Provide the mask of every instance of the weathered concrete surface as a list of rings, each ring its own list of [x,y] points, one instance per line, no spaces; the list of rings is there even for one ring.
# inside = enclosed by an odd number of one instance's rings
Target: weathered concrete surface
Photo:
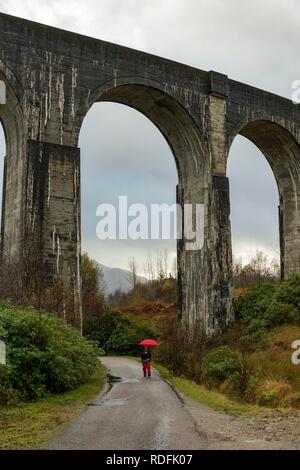
[[[182,203],[200,203],[205,205],[205,236],[203,250],[186,251],[183,243],[179,243],[178,250],[179,295],[181,315],[192,324],[199,319],[208,333],[219,333],[232,321],[232,285],[229,186],[226,176],[226,163],[231,143],[237,134],[243,135],[255,143],[266,156],[277,180],[280,198],[282,272],[284,276],[300,270],[300,219],[299,215],[300,135],[300,110],[291,101],[229,79],[225,75],[200,70],[145,53],[6,15],[0,13],[0,77],[7,85],[7,105],[0,105],[0,117],[6,133],[7,147],[5,170],[1,254],[2,258],[29,251],[27,247],[37,247],[49,279],[65,279],[74,295],[74,311],[67,320],[80,328],[81,321],[80,300],[80,152],[77,146],[83,120],[91,106],[98,101],[114,101],[133,107],[149,118],[161,131],[170,145],[177,165],[179,179],[178,200]]]

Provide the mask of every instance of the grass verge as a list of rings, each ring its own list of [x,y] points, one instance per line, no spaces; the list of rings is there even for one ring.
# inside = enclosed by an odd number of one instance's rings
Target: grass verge
[[[71,391],[61,394],[50,395],[46,398],[37,402],[23,403],[6,407],[0,406],[0,450],[10,450],[33,449],[39,448],[53,437],[56,433],[60,431],[83,411],[89,401],[101,391],[105,380],[106,370],[103,365],[99,365],[93,375],[88,382]]]
[[[272,411],[268,408],[254,405],[240,403],[230,399],[225,395],[216,391],[210,390],[203,386],[198,384],[191,380],[181,377],[176,377],[165,367],[157,363],[153,363],[153,367],[158,370],[161,376],[170,383],[172,387],[186,396],[194,400],[207,405],[218,411],[223,411],[233,413],[244,413],[255,414],[268,411]]]
[[[223,394],[209,389],[192,381],[192,380],[181,377],[174,376],[167,368],[156,362],[152,362],[152,366],[160,373],[161,377],[167,381],[175,390],[192,399],[201,403],[205,404],[218,411],[224,411],[230,413],[242,413],[255,414],[272,410],[268,408],[254,405],[240,403],[230,399]],[[140,359],[135,357],[127,356],[127,358],[136,360],[140,363]]]

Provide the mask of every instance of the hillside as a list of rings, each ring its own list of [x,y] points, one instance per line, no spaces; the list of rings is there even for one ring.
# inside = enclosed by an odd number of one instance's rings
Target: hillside
[[[130,279],[130,271],[119,268],[108,267],[100,263],[97,263],[101,269],[103,273],[106,289],[106,294],[108,295],[113,293],[117,290],[119,290],[126,293],[129,292],[132,287]],[[147,280],[143,277],[138,275],[138,279],[140,282],[144,282]]]

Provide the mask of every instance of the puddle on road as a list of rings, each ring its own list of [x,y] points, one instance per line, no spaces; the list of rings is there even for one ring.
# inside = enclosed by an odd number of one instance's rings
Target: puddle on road
[[[121,399],[105,399],[105,397],[112,389],[114,385],[114,384],[119,383],[127,384],[134,383],[138,383],[139,381],[138,379],[134,379],[124,378],[112,375],[113,374],[109,373],[107,375],[107,388],[103,395],[102,394],[98,401],[97,399],[93,402],[89,403],[89,406],[98,406],[103,405],[108,406],[125,405],[127,402],[127,398]]]
[[[94,402],[89,403],[89,406],[116,406],[123,405],[127,404],[128,398],[114,399],[106,399],[100,398],[99,400],[95,400]]]
[[[114,384],[112,383],[121,382],[123,379],[121,377],[115,376],[109,373],[108,372],[107,377],[108,382]]]
[[[139,381],[138,379],[134,379],[124,378],[112,375],[109,373],[108,372],[107,377],[108,383],[112,385],[112,387],[114,383],[138,383]]]
[[[108,394],[116,383],[121,383],[125,384],[134,383],[138,383],[139,381],[138,379],[134,379],[124,378],[116,376],[113,375],[108,372],[107,377],[107,383],[108,387],[105,393],[105,395]]]

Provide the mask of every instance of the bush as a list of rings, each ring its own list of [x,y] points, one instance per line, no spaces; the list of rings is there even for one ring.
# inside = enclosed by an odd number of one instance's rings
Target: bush
[[[237,320],[241,322],[245,327],[244,333],[240,339],[240,344],[244,346],[249,350],[253,350],[259,346],[264,348],[266,345],[265,338],[268,331],[277,326],[284,324],[296,323],[300,321],[300,274],[294,274],[278,286],[268,283],[259,285],[235,301],[235,313]]]
[[[278,405],[278,394],[276,390],[273,390],[269,391],[265,391],[260,393],[257,398],[257,402],[259,406],[274,407]]]
[[[279,405],[285,398],[285,397],[291,393],[291,386],[287,383],[283,381],[279,381],[272,379],[265,379],[257,388],[256,392],[256,396],[257,404],[261,406],[275,407]]]
[[[31,309],[16,309],[8,304],[0,303],[0,338],[5,340],[7,347],[7,362],[8,368],[4,375],[7,387],[11,387],[16,397],[20,400],[34,400],[42,397],[49,393],[60,393],[71,389],[87,381],[94,371],[98,361],[98,351],[95,344],[81,337],[77,330],[67,325],[64,321],[53,315]],[[2,401],[9,401],[4,396],[2,391]]]
[[[194,322],[192,327],[183,319],[179,319],[177,313],[173,312],[173,314],[160,319],[159,326],[160,335],[159,340],[160,345],[157,350],[156,357],[159,362],[165,366],[177,376],[183,375],[188,378],[193,380],[197,383],[200,383],[202,378],[203,360],[205,352],[208,346],[208,338],[205,336],[202,323],[199,319]]]
[[[267,322],[263,319],[253,319],[250,323],[245,329],[243,333],[240,338],[239,342],[242,348],[250,351],[254,351],[258,348],[265,348],[267,345],[266,335],[268,331]]]
[[[236,353],[237,359],[236,369],[229,379],[234,391],[238,393],[239,396],[247,401],[251,401],[253,397],[257,383],[257,378],[253,374],[253,368],[250,364],[245,354]]]
[[[240,321],[245,324],[249,325],[253,320],[260,319],[264,318],[269,305],[274,296],[277,287],[273,284],[269,283],[265,283],[260,285],[246,293],[246,294],[235,301],[235,313],[236,319]]]
[[[293,304],[280,301],[279,299],[281,295],[281,288],[276,294],[274,299],[271,301],[266,310],[265,317],[266,324],[272,327],[278,325],[292,323],[299,320],[299,314],[297,310]]]
[[[135,355],[139,353],[140,349],[139,342],[148,337],[155,338],[155,334],[149,322],[137,320],[131,315],[117,311],[109,311],[97,318],[93,317],[86,318],[84,329],[84,336],[97,342],[97,345],[107,353],[125,355]]]
[[[210,386],[214,384],[218,384],[226,380],[239,370],[240,365],[239,361],[239,357],[237,353],[232,351],[226,346],[220,347],[210,352],[205,356],[204,361],[203,375],[202,376],[203,380]]]
[[[296,310],[298,319],[300,319],[300,274],[294,274],[284,281],[283,281],[279,288],[276,296],[277,300],[286,304],[293,306]]]
[[[14,401],[15,398],[15,394],[10,381],[10,376],[11,372],[9,367],[5,365],[0,365],[0,404],[6,404],[12,401]]]

